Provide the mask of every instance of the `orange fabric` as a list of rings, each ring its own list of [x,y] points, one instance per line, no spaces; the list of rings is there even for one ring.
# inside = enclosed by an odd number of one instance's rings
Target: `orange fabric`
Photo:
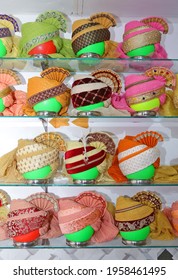
[[[63,116],[67,115],[68,108],[70,103],[70,89],[67,90],[67,91],[63,93],[59,96],[54,97],[61,103],[62,107],[59,113],[58,114],[59,116]],[[31,106],[27,103],[27,104],[23,106],[23,109],[24,115],[33,116],[37,115],[36,114],[36,113]]]
[[[53,118],[50,122],[51,125],[53,125],[53,127],[58,128],[62,126],[69,126],[69,119],[68,118],[62,119],[64,118],[60,119],[62,118]]]
[[[154,167],[157,168],[160,166],[160,158],[158,158],[153,164]]]
[[[126,136],[125,138],[120,140],[117,148],[116,153],[113,159],[112,165],[110,166],[108,170],[108,174],[117,182],[121,182],[120,183],[128,181],[126,177],[124,176],[119,167],[119,162],[122,162],[128,159],[133,157],[142,152],[149,149],[149,147],[146,147],[140,151],[133,153],[123,158],[118,161],[118,153],[124,152],[125,150],[141,145],[139,142],[134,141],[134,137],[132,136]],[[160,164],[160,158],[158,158],[153,164],[155,168],[158,168]],[[119,151],[118,149],[119,146]]]
[[[127,182],[127,178],[123,175],[119,167],[118,162],[118,153],[117,151],[114,157],[113,156],[113,161],[111,166],[109,167],[108,172],[108,173],[115,181],[120,183]]]
[[[171,212],[173,218],[178,218],[178,210],[174,210],[172,211]]]
[[[56,100],[61,103],[61,104],[63,108],[67,106],[68,107],[70,103],[70,98],[71,94],[70,89],[67,89],[67,90],[58,96],[55,96]],[[66,113],[66,110],[65,111]]]
[[[74,120],[73,119],[72,123],[77,126],[85,128],[88,128],[89,126],[88,121],[89,123],[88,118],[78,118]]]
[[[117,50],[118,43],[114,41],[110,40],[109,41],[105,41],[105,52],[103,56],[103,57],[108,58],[116,58],[120,55],[119,54]],[[120,70],[124,70],[124,66],[123,69]]]
[[[120,140],[119,143],[119,151],[120,153],[126,150],[140,145],[141,144],[133,140],[133,137],[130,137],[126,136],[126,137]]]
[[[38,93],[48,89],[51,89],[52,87],[59,86],[59,82],[54,80],[47,79],[39,77],[33,77],[29,79],[30,83],[28,83],[27,97],[28,99],[32,96]]]
[[[174,229],[178,232],[178,224],[174,224],[173,222]]]

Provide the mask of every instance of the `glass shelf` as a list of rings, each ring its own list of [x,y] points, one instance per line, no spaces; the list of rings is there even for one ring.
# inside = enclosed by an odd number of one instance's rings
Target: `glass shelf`
[[[46,121],[54,119],[68,119],[69,121],[77,118],[78,119],[86,119],[86,118],[90,120],[90,119],[96,122],[100,122],[103,123],[103,119],[109,122],[109,121],[114,122],[118,124],[118,121],[116,120],[121,119],[123,123],[124,122],[144,122],[142,121],[147,122],[166,122],[170,123],[174,122],[178,123],[178,116],[164,116],[146,117],[142,117],[122,116],[77,116],[70,115],[64,116],[55,116],[51,118],[52,117],[46,116],[28,116],[24,115],[26,116],[0,116],[0,119],[12,119],[10,120],[17,119],[21,119],[21,121],[27,121],[32,119],[32,121],[36,119],[45,119]]]
[[[174,186],[178,187],[178,181],[176,182],[171,183],[165,182],[166,183],[160,182],[161,183],[156,182],[156,183],[153,182],[149,184],[135,184],[127,183],[107,182],[101,182],[94,184],[74,184],[73,182],[69,182],[66,178],[66,180],[56,181],[49,183],[51,182],[44,184],[31,184],[23,183],[19,182],[7,183],[0,182],[0,187],[43,187],[58,187],[56,188],[65,187],[73,187],[75,188],[80,187],[84,188],[82,187],[114,187],[112,188],[119,187],[134,187],[158,187],[174,187]]]
[[[143,72],[150,68],[154,66],[163,66],[171,69],[174,73],[178,73],[178,59],[148,59],[150,58],[144,59],[135,58],[133,59],[127,59],[95,58],[47,58],[33,58],[1,58],[0,62],[1,68],[5,68],[21,72],[21,71],[26,72],[38,72],[42,70],[42,68],[57,66],[57,67],[61,67],[67,70],[72,74],[78,72],[86,73],[103,68],[111,69],[116,72],[121,73],[128,73]]]
[[[89,245],[85,247],[81,247],[84,248],[90,249],[97,248],[111,248],[115,249],[124,248],[124,249],[131,248],[178,248],[178,239],[171,240],[167,241],[157,240],[150,240],[148,237],[147,244],[142,246],[129,245],[125,245],[122,243],[122,239],[119,237],[109,242],[100,243],[96,244]],[[38,249],[75,249],[72,247],[70,247],[66,245],[66,240],[64,236],[61,236],[61,237],[53,239],[47,240],[49,239],[41,240],[40,239],[39,244],[33,247],[28,247],[29,250],[29,248]],[[19,247],[14,246],[12,240],[2,240],[4,241],[0,241],[0,249],[16,249]]]

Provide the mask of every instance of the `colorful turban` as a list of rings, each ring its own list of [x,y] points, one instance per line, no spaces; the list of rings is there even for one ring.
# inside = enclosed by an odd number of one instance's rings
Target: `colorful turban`
[[[57,11],[50,10],[43,13],[38,16],[35,22],[29,22],[22,24],[21,30],[22,36],[20,41],[19,52],[19,57],[26,57],[30,56],[30,52],[34,50],[35,48],[40,47],[36,52],[34,51],[35,54],[44,54],[48,55],[52,57],[75,57],[71,45],[71,40],[61,38],[59,34],[59,30],[66,32],[66,19],[63,14]],[[48,45],[45,44],[49,44],[52,45],[52,49],[48,50]],[[45,46],[45,53],[42,47],[43,43]]]
[[[136,201],[129,197],[125,196],[120,196],[117,198],[116,205],[115,218],[119,231],[132,231],[136,230],[141,229],[149,225],[153,222],[155,217],[154,213],[154,209],[137,201]]]
[[[82,107],[90,105],[93,105],[98,103],[103,102],[103,106],[110,106],[108,105],[110,104],[106,105],[105,101],[109,100],[112,94],[112,92],[116,92],[119,93],[121,89],[122,85],[122,83],[119,75],[117,75],[114,71],[106,69],[101,69],[95,71],[90,74],[92,75],[75,75],[74,77],[74,81],[72,85],[71,94],[73,106],[75,108]]]
[[[16,73],[9,69],[2,69],[1,67],[0,72],[0,114],[4,115],[5,116],[19,116],[23,115],[23,107],[26,102],[26,93],[22,91],[16,90],[10,87],[12,86],[21,84],[21,81],[19,77]]]
[[[76,174],[90,169],[94,167],[97,167],[98,171],[101,173],[105,172],[106,168],[106,155],[107,153],[113,155],[114,155],[115,151],[115,146],[114,142],[110,136],[108,135],[109,134],[96,132],[97,133],[91,133],[86,136],[87,137],[81,140],[84,140],[79,142],[75,141],[68,141],[66,145],[67,145],[65,155],[65,166],[68,174]]]
[[[109,28],[112,27],[116,26],[116,22],[114,17],[109,13],[102,12],[102,13],[93,14],[90,18],[77,20],[73,23],[72,28],[72,47],[76,55],[79,56],[82,49],[92,46],[92,52],[90,49],[90,52],[95,53],[95,52],[99,54],[100,56],[105,57],[116,57],[116,53],[115,55],[117,43],[110,41],[110,35]],[[103,48],[100,50],[93,46],[94,44],[98,44],[103,42]]]
[[[60,163],[59,158],[59,152],[64,151],[65,147],[65,143],[62,137],[57,133],[49,132],[51,133],[44,133],[37,136],[32,140],[28,139],[20,139],[18,142],[18,147],[8,153],[4,155],[0,158],[0,179],[6,182],[23,182],[27,172],[35,171],[48,165],[48,174],[46,174],[45,178],[33,178],[36,179],[48,179],[53,177],[58,168]]]
[[[125,93],[121,96],[116,95],[118,94],[113,94],[112,99],[112,104],[114,108],[127,110],[132,113],[136,111],[148,111],[152,110],[155,111],[159,111],[160,106],[165,104],[166,98],[166,88],[175,89],[176,79],[174,73],[168,69],[164,67],[152,67],[145,72],[145,74],[139,75],[135,74],[129,75],[125,78]]]
[[[163,47],[160,45],[161,37],[161,32],[165,34],[168,32],[168,25],[166,21],[162,18],[158,17],[147,17],[149,18],[145,18],[140,21],[132,21],[127,23],[125,27],[125,30],[123,36],[123,42],[119,44],[117,49],[118,51],[118,55],[122,58],[128,58],[130,54],[130,56],[142,56],[142,49],[140,49],[140,48],[152,45],[154,45],[154,49],[152,51],[148,56],[150,56],[153,58],[167,58],[167,54]],[[134,51],[138,51],[138,55],[134,55]]]
[[[37,193],[30,196],[25,199],[15,199],[11,201],[10,210],[7,221],[7,230],[9,238],[13,238],[17,242],[30,242],[34,241],[39,238],[47,238],[48,232],[50,237],[55,237],[61,235],[61,231],[57,225],[57,219],[56,221],[56,225],[54,228],[50,225],[54,224],[54,220],[53,215],[58,212],[58,200],[54,195],[46,193]]]
[[[18,49],[19,43],[20,38],[14,35],[14,33],[19,31],[19,27],[17,21],[12,17],[5,14],[0,14],[0,57],[17,57],[18,53]]]
[[[108,172],[117,182],[126,181],[127,176],[142,170],[147,167],[153,165],[156,169],[159,165],[160,161],[160,155],[159,150],[155,147],[159,141],[163,141],[162,137],[159,133],[152,131],[147,131],[139,134],[135,136],[127,136],[119,141],[117,151],[115,157],[113,161],[113,165],[109,168]]]
[[[98,193],[94,192],[86,191],[81,193],[73,199],[59,199],[59,209],[58,215],[59,225],[63,234],[68,234],[76,232],[83,229],[87,226],[91,226],[95,232],[91,238],[91,242],[103,242],[111,240],[115,238],[119,230],[114,226],[114,220],[112,216],[107,209],[107,202],[103,196]]]
[[[61,105],[62,107],[58,113],[58,114],[62,114],[67,111],[70,101],[70,90],[63,82],[69,75],[68,71],[62,68],[56,67],[51,67],[41,72],[41,77],[36,77],[38,76],[33,77],[28,80],[27,91],[27,101],[28,103],[25,109],[24,109],[28,116],[29,115],[36,114],[34,111],[33,107],[37,104],[43,101],[45,101],[51,98],[55,98]]]

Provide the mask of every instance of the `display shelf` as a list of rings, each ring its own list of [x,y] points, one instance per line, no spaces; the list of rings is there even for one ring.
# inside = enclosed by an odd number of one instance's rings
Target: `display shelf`
[[[34,188],[34,192],[35,191],[35,187],[56,187],[54,188],[69,187],[75,188],[80,187],[80,188],[95,187],[112,187],[110,188],[131,187],[135,188],[137,187],[141,188],[146,187],[159,187],[157,186],[166,187],[174,187],[174,186],[178,188],[178,181],[170,183],[168,182],[163,183],[163,182],[157,183],[159,182],[153,183],[155,182],[144,184],[132,184],[128,182],[123,183],[109,182],[98,182],[94,184],[74,184],[74,183],[64,179],[65,180],[51,182],[43,184],[34,184],[22,183],[18,182],[8,183],[0,182],[0,187],[24,187],[28,188],[30,187]]]
[[[136,123],[140,122],[141,123],[143,122],[148,124],[153,122],[158,123],[162,123],[162,122],[170,124],[177,124],[178,120],[178,116],[159,116],[159,115],[152,117],[137,117],[126,115],[128,116],[122,116],[102,115],[98,117],[99,116],[82,116],[70,115],[69,111],[69,115],[61,116],[55,116],[52,118],[48,116],[36,116],[38,115],[33,116],[29,116],[25,115],[21,116],[0,116],[1,123],[4,120],[17,121],[17,119],[20,119],[20,121],[28,122],[31,120],[32,122],[36,120],[40,120],[44,119],[46,122],[50,122],[53,119],[67,119],[70,121],[77,118],[78,119],[86,119],[86,118],[90,121],[91,119],[91,124],[95,122],[96,123],[103,123],[103,118],[106,123],[110,123],[118,124],[118,119],[122,120],[122,123]]]
[[[142,246],[131,245],[127,245],[127,246],[123,244],[121,238],[118,237],[113,240],[109,242],[98,243],[96,244],[91,244],[80,249],[85,248],[89,249],[96,248],[113,248],[117,249],[122,248],[124,249],[129,248],[178,248],[178,239],[171,240],[167,241],[159,240],[150,240],[148,237],[147,244]],[[61,237],[53,239],[47,240],[49,239],[40,240],[38,245],[30,248],[37,249],[75,249],[66,245],[66,240],[64,236],[61,236]],[[3,240],[5,241],[0,241],[0,249],[17,249],[17,247],[13,245],[13,241],[11,240]]]
[[[112,0],[108,1],[96,0],[53,0],[49,1],[43,0],[39,1],[33,0],[27,2],[23,0],[15,0],[15,6],[13,0],[2,2],[1,9],[1,13],[11,15],[15,17],[21,26],[24,22],[35,21],[38,14],[48,10],[56,10],[62,12],[66,16],[67,22],[67,33],[59,35],[62,37],[71,38],[73,21],[80,18],[88,17],[94,13],[101,12],[111,12],[116,19],[118,25],[111,30],[111,40],[121,42],[125,24],[131,20],[152,16],[164,17],[168,21],[169,27],[169,32],[166,36],[166,40],[163,35],[161,43],[165,48],[170,59],[138,59],[82,58],[52,58],[48,57],[36,58],[0,58],[0,67],[13,70],[22,76],[25,83],[19,86],[22,90],[27,91],[27,82],[28,78],[35,75],[40,76],[40,72],[46,68],[56,66],[61,67],[69,71],[71,75],[68,80],[68,86],[73,78],[72,76],[77,73],[90,73],[95,70],[104,68],[111,69],[119,74],[123,79],[127,74],[138,73],[143,73],[148,69],[155,66],[160,66],[167,67],[176,74],[178,73],[178,57],[176,49],[178,22],[177,18],[178,2],[177,0],[164,1],[160,0],[134,0],[134,5],[132,0]],[[17,147],[19,139],[32,139],[42,133],[51,131],[59,133],[63,136],[65,140],[76,140],[90,132],[99,131],[103,131],[109,133],[116,145],[126,135],[135,135],[145,130],[155,130],[163,135],[164,141],[160,143],[158,148],[160,151],[161,165],[173,165],[177,164],[178,158],[178,151],[177,146],[178,140],[178,116],[174,117],[168,116],[142,117],[122,116],[78,116],[73,114],[72,107],[68,111],[68,116],[53,117],[56,118],[69,120],[69,126],[62,126],[55,128],[50,124],[51,119],[47,116],[40,117],[38,116],[0,116],[0,124],[1,134],[0,145],[1,149],[0,153],[0,157]],[[98,182],[95,184],[75,184],[62,173],[62,163],[60,169],[54,179],[44,184],[31,184],[15,182],[7,183],[0,180],[0,187],[9,193],[12,199],[25,198],[34,193],[43,191],[53,193],[60,198],[73,196],[87,190],[96,191],[102,194],[108,201],[112,201],[115,205],[118,196],[125,195],[132,196],[138,191],[149,190],[158,194],[162,201],[164,206],[169,206],[178,199],[178,182],[166,183],[156,183],[152,182],[146,185],[140,184],[134,185],[130,183],[102,182]],[[94,249],[119,249],[138,248],[143,249],[150,248],[167,248],[178,249],[178,238],[169,241],[159,240],[152,240],[148,238],[146,245],[142,246],[124,245],[120,237],[112,241],[98,244],[90,244],[84,248],[89,250]],[[75,249],[66,245],[65,236],[57,237],[59,238],[40,240],[36,246],[27,248],[32,250],[55,249]],[[77,118],[88,118],[88,128],[77,127],[71,122]],[[17,249],[12,240],[0,241],[0,249]],[[60,154],[60,161],[64,155]],[[42,257],[43,251],[40,252]]]
[[[27,58],[1,58],[0,63],[1,68],[5,68],[10,69],[15,71],[26,72],[38,72],[42,70],[42,68],[46,68],[55,66],[63,68],[67,70],[72,74],[79,72],[87,73],[95,70],[104,68],[111,69],[118,73],[138,73],[143,72],[150,68],[154,66],[163,66],[168,68],[175,73],[178,73],[178,58],[172,59],[151,59],[147,58],[141,59],[137,58],[131,59],[112,58],[114,59],[108,58],[49,58],[36,58],[31,57]]]

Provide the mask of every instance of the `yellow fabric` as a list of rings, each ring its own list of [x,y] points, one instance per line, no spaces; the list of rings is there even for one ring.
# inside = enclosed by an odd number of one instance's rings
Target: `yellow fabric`
[[[171,90],[167,90],[166,93],[166,102],[162,105],[160,106],[159,111],[159,115],[164,116],[178,116],[178,107],[176,108],[173,101],[173,92]]]
[[[178,182],[178,165],[170,166],[169,166],[165,165],[167,166],[162,166],[158,167],[155,171],[155,174],[153,180],[156,183],[169,183]]]
[[[68,141],[66,144],[66,150],[68,151],[79,148],[83,148],[84,146],[82,142],[76,141]],[[73,156],[69,158],[68,157],[65,161],[67,165],[68,164],[82,160],[84,157],[83,153],[82,153],[79,155]],[[90,157],[90,156],[98,154],[99,151],[101,151],[97,149],[93,149],[93,150],[87,152],[86,155],[86,156]]]
[[[69,126],[69,118],[53,118],[50,122],[50,124],[56,128],[58,128],[62,126]]]
[[[0,181],[7,182],[13,182],[24,181],[23,177],[21,175],[18,171],[17,169],[16,154],[17,148],[4,155],[0,158]]]
[[[112,202],[108,201],[107,202],[107,209],[114,219],[115,215],[115,206]]]
[[[61,103],[62,107],[65,108],[69,106],[70,102],[70,95],[71,97],[70,89],[67,90],[67,91],[63,93],[58,96],[55,97],[57,101]]]
[[[8,213],[9,213],[9,208],[6,206],[1,206],[0,209],[0,226],[4,224],[6,222]]]
[[[35,170],[39,168],[41,168],[47,165],[48,163],[51,167],[52,171],[47,178],[51,177],[52,174],[57,170],[59,163],[59,159],[58,154],[55,149],[47,145],[41,144],[42,143],[37,143],[33,140],[28,140],[20,139],[18,142],[18,146],[16,155],[17,167],[18,171],[19,169],[19,173],[24,173]],[[39,157],[40,160],[37,160],[36,157]]]
[[[38,77],[37,76],[35,77],[29,78],[28,80],[27,93],[27,97],[28,99],[32,96],[36,94],[44,91],[45,90],[50,89],[54,87],[59,86],[59,82],[57,81],[44,78]]]
[[[154,209],[146,205],[144,205],[139,202],[135,201],[129,197],[124,196],[120,196],[117,198],[116,205],[116,210],[115,217],[116,221],[133,221],[138,220],[144,218],[148,216],[154,212]],[[131,207],[138,206],[136,205],[140,206],[134,209],[128,209]],[[120,211],[123,210],[122,212],[118,213],[116,212],[119,211]]]
[[[18,56],[18,51],[20,39],[20,37],[16,36],[12,36],[14,37],[2,38],[2,40],[7,49],[7,52],[6,57],[13,57],[11,58],[16,57]],[[19,67],[19,65],[22,70],[26,63],[25,61],[20,61],[16,62],[18,63],[18,67]],[[16,66],[17,67],[17,63]]]
[[[21,37],[16,36],[12,36],[10,37],[2,37],[1,39],[3,43],[6,48],[7,52],[6,57],[17,57],[18,53],[18,49],[20,38]],[[14,27],[12,23],[10,21],[6,20],[0,20],[0,28],[8,28],[13,34],[14,30]]]
[[[58,114],[60,116],[65,116],[67,114],[69,103],[70,105],[70,91],[67,91],[65,92],[59,96],[58,97],[54,97],[61,103],[62,107],[62,108]],[[37,115],[37,114],[29,104],[26,104],[23,108],[24,115],[30,116],[34,116]],[[55,128],[59,126],[56,126],[55,125],[57,125],[57,120],[53,119],[49,122],[53,125],[53,123]]]
[[[73,124],[80,127],[87,128],[89,127],[89,119],[87,118],[77,118],[71,122],[73,123]]]
[[[155,214],[155,218],[154,222],[150,224],[150,229],[151,231],[149,237],[153,239],[162,240],[170,240],[175,238],[173,231],[173,229],[168,219],[165,214],[161,211],[160,210],[156,210]]]
[[[55,118],[50,121],[51,125],[52,125],[56,128],[58,128],[62,126],[68,126],[71,124],[69,123],[70,119],[68,118]],[[88,122],[89,122],[88,118],[77,118],[74,120],[70,122],[77,126],[85,128],[88,128],[89,126]]]
[[[81,31],[79,31],[72,36],[72,41],[74,41],[78,38],[87,33],[89,33],[96,30],[100,30],[104,28],[106,28],[102,25],[98,24],[94,26],[89,26],[86,28],[85,26],[85,29],[81,29]],[[82,20],[77,20],[73,23],[72,28],[72,32],[73,32],[80,27],[81,27],[87,24],[91,23],[91,20],[87,19],[80,19]]]
[[[118,50],[116,53],[116,49],[118,45],[118,43],[114,41],[110,40],[109,41],[105,41],[105,52],[103,56],[105,58],[118,58],[119,54],[118,55]],[[125,67],[124,64],[120,64],[121,69],[119,70],[124,70]]]
[[[34,143],[34,141],[30,140],[24,140],[20,139],[18,143],[18,147],[11,151],[1,157],[0,158],[0,181],[3,182],[10,182],[8,183],[15,182],[25,182],[24,178],[22,176],[18,170],[17,165],[17,156],[16,154],[18,149],[25,146],[25,144]],[[50,164],[52,171],[49,175],[50,177],[56,172],[58,167],[59,167],[59,161],[57,160]],[[29,155],[30,154],[26,154],[22,156],[24,157],[28,157]],[[51,148],[46,146],[46,149],[50,151]],[[22,159],[20,158],[22,157],[18,157],[18,160]],[[37,152],[40,153],[41,153],[41,151]]]
[[[0,22],[0,28],[4,28],[2,27],[10,29],[10,31],[14,31],[14,26],[11,22],[11,21],[5,19],[1,19]]]
[[[173,98],[174,105],[177,109],[178,107],[178,74],[176,74],[176,88],[174,89]]]

